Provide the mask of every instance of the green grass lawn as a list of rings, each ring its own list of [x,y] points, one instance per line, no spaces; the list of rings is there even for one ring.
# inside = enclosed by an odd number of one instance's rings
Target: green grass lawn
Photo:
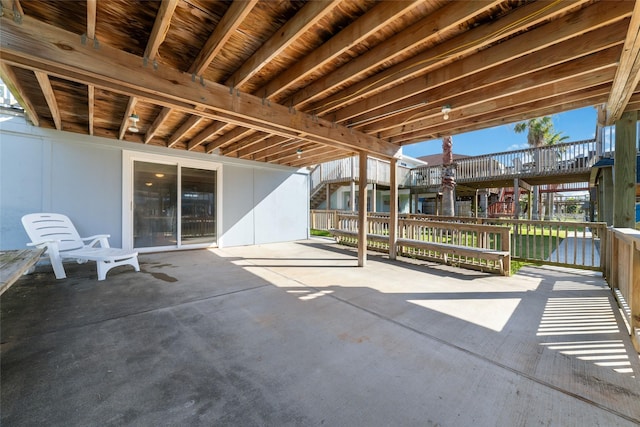
[[[311,229],[309,233],[313,236],[317,236],[330,237],[331,235],[328,231],[324,230]]]

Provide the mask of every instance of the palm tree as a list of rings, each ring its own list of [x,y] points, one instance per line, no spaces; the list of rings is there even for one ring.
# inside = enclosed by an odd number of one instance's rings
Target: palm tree
[[[549,115],[543,117],[536,118],[523,122],[517,123],[514,128],[516,133],[520,133],[527,132],[527,141],[529,146],[536,148],[548,145],[552,145],[559,144],[570,137],[564,135],[560,132],[555,131],[552,119]],[[537,186],[533,186],[533,202],[534,212],[538,212],[538,191]],[[549,204],[548,209],[550,214],[553,202],[553,193],[549,193]]]
[[[569,138],[566,136],[562,136],[562,132],[555,132],[553,122],[551,116],[545,116],[543,117],[531,119],[525,122],[517,123],[514,128],[516,133],[522,133],[527,131],[527,142],[530,147],[540,147],[546,145],[555,145]]]

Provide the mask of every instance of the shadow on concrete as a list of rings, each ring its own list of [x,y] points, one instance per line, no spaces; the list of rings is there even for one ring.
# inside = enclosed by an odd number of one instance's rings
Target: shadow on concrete
[[[112,270],[105,282],[97,282],[94,265],[68,265],[68,280],[56,281],[48,268],[21,279],[3,295],[0,306],[2,341],[2,425],[431,425],[527,425],[531,424],[634,425],[640,421],[638,363],[603,279],[566,270],[527,267],[511,278],[422,263],[395,262],[373,254],[366,269],[354,267],[353,253],[327,243],[305,242],[141,255],[141,274],[124,267]],[[548,327],[566,310],[607,311],[616,319],[587,333],[577,333],[570,318],[562,320],[566,334],[560,335]],[[585,357],[607,354],[596,350],[614,349],[621,342],[631,371],[622,374]]]

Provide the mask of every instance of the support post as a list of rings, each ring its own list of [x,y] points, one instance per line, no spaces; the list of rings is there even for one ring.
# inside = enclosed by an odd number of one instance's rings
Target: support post
[[[356,157],[352,155],[351,160],[351,185],[350,183],[351,191],[350,197],[351,211],[355,213],[356,199],[356,178],[355,180],[356,174]]]
[[[637,111],[623,113],[621,117],[615,124],[615,132],[614,185],[613,226],[617,228],[635,228],[635,198],[636,176],[636,158],[637,154],[636,143],[636,133]]]
[[[377,212],[377,186],[375,182],[373,182],[372,185],[371,204],[371,212]]]
[[[613,209],[610,207],[614,206],[614,197],[613,174],[613,170],[610,166],[605,168],[601,169],[601,197],[599,200],[599,221],[606,222],[608,226],[613,226]]]
[[[389,227],[389,258],[393,260],[396,259],[396,246],[398,227],[398,196],[397,173],[397,159],[392,158],[390,162],[390,204]]]
[[[326,209],[329,210],[331,209],[330,200],[330,183],[326,183],[326,196],[325,194],[326,200]]]
[[[359,194],[358,217],[358,267],[366,267],[367,251],[367,232],[368,228],[367,219],[367,153],[363,151],[359,153]]]
[[[520,206],[519,202],[520,192],[520,186],[519,179],[515,177],[513,186],[514,190],[513,195],[514,210],[513,208],[514,214],[514,219],[518,219],[520,214]]]

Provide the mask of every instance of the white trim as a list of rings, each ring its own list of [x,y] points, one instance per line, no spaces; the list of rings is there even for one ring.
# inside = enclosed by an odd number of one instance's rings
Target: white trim
[[[171,250],[181,250],[212,247],[220,246],[221,234],[223,229],[222,224],[222,165],[217,162],[181,157],[172,156],[136,151],[122,150],[122,193],[123,197],[122,222],[122,247],[128,250],[136,250],[141,253]],[[180,171],[182,167],[195,168],[216,171],[216,198],[215,202],[216,216],[216,244],[199,244],[181,245],[180,231],[178,231],[178,244],[174,246],[143,248],[134,248],[133,239],[133,193],[134,189],[133,170],[135,161],[139,161],[178,166],[178,189],[180,189],[181,176]],[[181,203],[178,203],[177,217],[179,222],[181,217]]]

